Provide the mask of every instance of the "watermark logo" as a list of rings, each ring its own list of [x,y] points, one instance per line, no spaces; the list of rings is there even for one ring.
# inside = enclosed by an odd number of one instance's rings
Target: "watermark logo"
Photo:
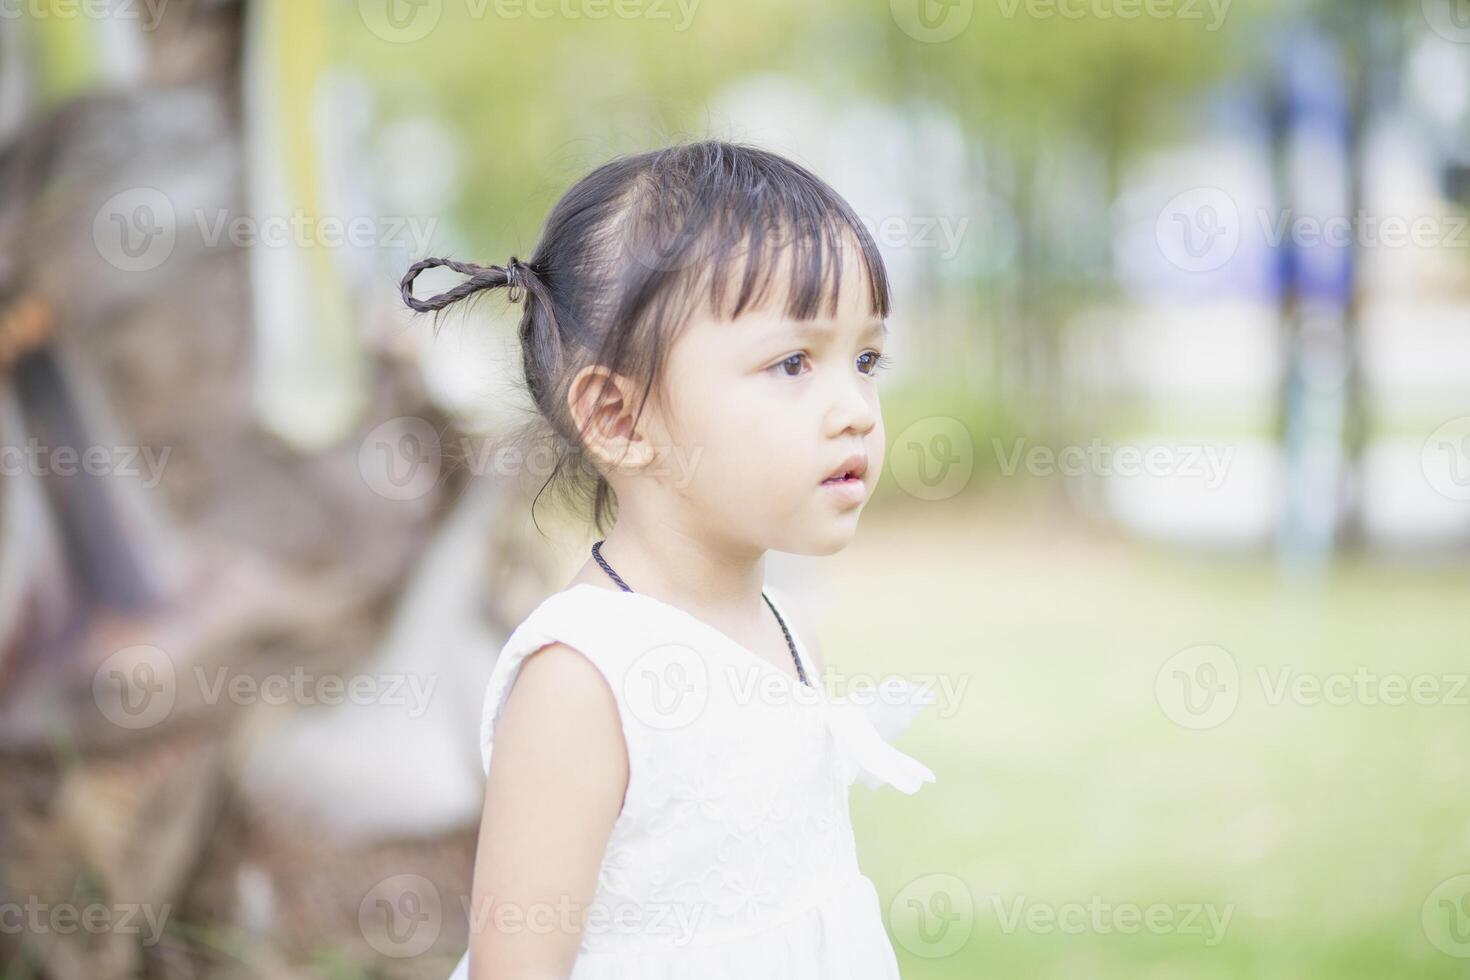
[[[176,701],[178,689],[177,673],[170,657],[159,647],[148,645],[135,645],[118,650],[106,658],[93,674],[92,688],[94,701],[105,719],[121,728],[135,730],[150,728],[162,722],[171,712]]]
[[[1203,187],[1190,189],[1170,199],[1162,209],[1155,223],[1155,239],[1162,254],[1172,265],[1187,272],[1207,272],[1219,269],[1231,260],[1238,250],[1241,238],[1241,222],[1238,208],[1229,194],[1217,187]]]
[[[923,43],[941,43],[953,39],[963,32],[972,20],[974,12],[974,0],[890,0],[890,13],[898,27],[911,38]]]
[[[1187,272],[1208,272],[1221,268],[1236,255],[1245,231],[1268,248],[1279,249],[1289,246],[1301,250],[1470,248],[1470,219],[1457,214],[1384,214],[1361,208],[1351,213],[1300,213],[1291,209],[1257,208],[1243,216],[1231,195],[1216,187],[1198,187],[1175,196],[1161,209],[1155,224],[1155,238],[1164,257],[1174,266]]]
[[[1233,715],[1240,699],[1240,681],[1238,665],[1233,655],[1223,647],[1213,644],[1200,644],[1183,649],[1170,656],[1158,670],[1155,680],[1155,699],[1166,716],[1181,727],[1198,730],[1213,728],[1223,723]]]
[[[446,457],[474,477],[508,478],[527,473],[543,480],[559,470],[563,474],[577,469],[590,477],[599,475],[599,462],[590,451],[561,439],[536,441],[529,445],[461,435],[456,441],[443,442],[439,433],[424,419],[408,416],[387,420],[367,432],[359,446],[359,471],[370,490],[387,499],[401,501],[419,499],[437,486]],[[650,445],[651,459],[602,461],[603,470],[635,477],[663,480],[677,490],[688,486],[694,479],[704,451],[704,446]]]
[[[131,730],[150,728],[165,721],[173,711],[186,681],[193,684],[190,701],[213,707],[225,703],[238,706],[255,705],[385,706],[404,709],[407,718],[420,718],[427,712],[438,680],[437,674],[396,673],[343,675],[332,673],[316,674],[299,665],[286,672],[274,672],[261,675],[234,672],[227,665],[210,668],[197,664],[188,672],[179,672],[168,653],[152,645],[133,645],[111,654],[94,672],[92,682],[94,700],[101,714],[116,726]]]
[[[1421,451],[1421,471],[1429,485],[1437,492],[1448,499],[1461,502],[1470,501],[1470,416],[1463,416],[1444,422],[1426,440]]]
[[[373,492],[389,500],[402,501],[418,499],[432,491],[439,482],[442,456],[439,434],[431,424],[422,418],[407,416],[390,419],[374,427],[361,441],[358,456],[358,468],[363,480]]]
[[[1426,898],[1421,908],[1421,921],[1425,935],[1435,948],[1446,955],[1457,958],[1470,958],[1470,874],[1461,874],[1448,879],[1436,886]]]
[[[104,260],[123,272],[144,272],[158,268],[170,257],[176,244],[178,229],[177,217],[172,201],[160,190],[150,187],[138,187],[125,190],[107,199],[94,216],[92,235],[95,247]]]
[[[384,248],[420,254],[427,250],[437,228],[437,219],[400,215],[357,214],[349,216],[318,214],[300,208],[269,214],[238,213],[224,207],[210,210],[195,208],[180,212],[166,194],[153,187],[136,187],[117,193],[104,202],[93,217],[93,241],[99,255],[110,265],[124,272],[146,272],[165,264],[175,250],[180,233],[187,230],[208,250],[221,247],[246,248]]]
[[[439,935],[443,920],[442,902],[437,888],[428,879],[416,874],[401,874],[383,880],[368,891],[359,905],[358,922],[361,933],[373,949],[386,957],[403,958],[417,956],[429,950]]]
[[[916,878],[897,893],[889,904],[888,915],[890,928],[897,942],[910,953],[923,958],[936,959],[955,955],[969,940],[975,927],[975,905],[973,896],[967,884],[955,875],[943,873],[933,873]]]
[[[624,702],[634,717],[650,728],[661,730],[677,729],[689,725],[704,711],[710,697],[710,679],[707,665],[698,652],[692,648],[681,644],[665,644],[646,650],[632,661],[624,673],[622,682]]]
[[[1421,8],[1424,19],[1433,32],[1443,38],[1455,43],[1470,43],[1470,3],[1465,0],[1422,0]]]
[[[949,417],[929,417],[918,421],[904,428],[893,441],[886,455],[889,470],[899,487],[912,496],[922,500],[935,501],[954,497],[965,489],[973,475],[975,454],[973,440],[969,431],[960,420]]]
[[[1156,699],[1166,715],[1180,726],[1193,729],[1215,728],[1230,718],[1243,695],[1248,692],[1264,707],[1275,708],[1285,705],[1312,708],[1320,706],[1413,707],[1470,707],[1470,673],[1381,673],[1361,664],[1350,671],[1315,673],[1299,670],[1289,664],[1276,666],[1256,665],[1253,684],[1245,684],[1233,656],[1222,647],[1206,643],[1179,652],[1167,660],[1155,678]]]
[[[398,44],[415,42],[421,40],[433,31],[441,19],[443,11],[443,0],[358,0],[359,15],[370,32],[384,41]]]

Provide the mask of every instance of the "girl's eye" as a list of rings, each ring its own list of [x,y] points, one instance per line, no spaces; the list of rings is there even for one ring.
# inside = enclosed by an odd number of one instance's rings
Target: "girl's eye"
[[[806,356],[804,353],[794,354],[772,366],[772,370],[778,370],[783,376],[792,377],[800,376],[801,372],[799,369],[803,360]],[[788,369],[793,367],[798,370],[793,371]]]
[[[860,372],[870,376],[888,367],[891,358],[877,351],[869,350],[860,355],[857,362]],[[787,377],[797,377],[804,373],[801,369],[803,363],[807,358],[806,353],[796,353],[773,365],[770,370],[776,371]]]
[[[872,375],[888,367],[889,358],[877,351],[865,351],[858,359],[859,368],[862,373]]]

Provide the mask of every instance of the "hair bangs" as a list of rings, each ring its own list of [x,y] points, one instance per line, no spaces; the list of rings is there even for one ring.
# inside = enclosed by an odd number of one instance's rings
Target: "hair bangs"
[[[870,232],[845,201],[811,172],[784,158],[745,146],[733,153],[728,144],[708,143],[659,154],[633,184],[618,234],[628,251],[620,314],[632,322],[648,319],[681,325],[700,311],[728,321],[756,309],[774,309],[792,320],[811,320],[824,313],[834,317],[847,279],[855,274],[866,289],[871,315],[887,318],[891,297],[884,263]]]
[[[707,287],[709,308],[723,319],[732,320],[751,310],[772,309],[793,320],[812,320],[820,315],[835,316],[847,278],[858,276],[857,289],[866,288],[871,314],[886,319],[889,311],[888,285],[882,259],[865,227],[854,218],[850,223],[841,212],[822,211],[811,213],[784,213],[768,227],[746,227],[740,235],[717,238],[715,259],[707,267],[712,273]]]

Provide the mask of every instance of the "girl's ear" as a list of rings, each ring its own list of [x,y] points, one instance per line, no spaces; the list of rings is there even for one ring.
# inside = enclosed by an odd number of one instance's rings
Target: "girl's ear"
[[[637,387],[631,380],[600,365],[592,365],[582,369],[574,378],[568,390],[568,406],[575,424],[583,436],[587,451],[607,469],[638,470],[654,462],[655,452],[651,441],[633,427],[637,407]],[[648,421],[650,412],[645,408],[640,424]]]

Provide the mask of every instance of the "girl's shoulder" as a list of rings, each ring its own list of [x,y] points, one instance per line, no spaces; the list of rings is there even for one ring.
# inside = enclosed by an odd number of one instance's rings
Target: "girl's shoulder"
[[[495,728],[508,696],[528,656],[557,643],[574,650],[593,665],[603,677],[621,707],[628,665],[643,652],[669,641],[668,625],[657,614],[657,610],[628,598],[637,596],[583,583],[574,585],[546,597],[517,625],[503,645],[492,668],[484,694],[480,739],[483,768],[488,773]]]
[[[600,666],[609,665],[622,653],[650,640],[657,640],[661,630],[666,632],[668,627],[655,616],[656,610],[639,601],[642,596],[584,583],[572,585],[543,599],[512,632],[501,652],[501,660],[508,653],[514,656],[529,644],[557,641],[577,649]]]
[[[633,753],[663,732],[681,730],[686,715],[701,718],[702,727],[718,726],[725,713],[705,708],[710,698],[723,705],[728,686],[748,682],[749,655],[726,635],[688,612],[645,594],[580,583],[545,597],[511,633],[493,666],[483,701],[481,736],[482,759],[487,773],[494,730],[510,691],[527,657],[556,643],[580,653],[601,674],[616,703],[624,738]],[[764,591],[788,627],[813,683],[820,685],[821,665],[813,656],[802,615],[790,621],[793,606],[785,591],[767,585]],[[558,656],[558,670],[576,670],[578,663]]]

